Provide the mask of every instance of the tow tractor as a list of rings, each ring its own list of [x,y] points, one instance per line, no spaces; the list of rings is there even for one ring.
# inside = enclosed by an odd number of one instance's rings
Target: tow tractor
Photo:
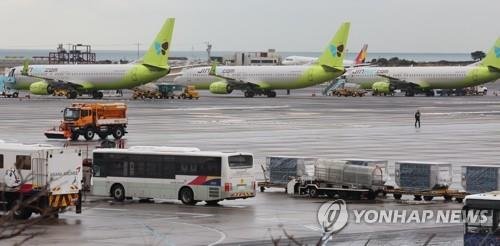
[[[106,139],[108,135],[112,135],[116,139],[120,139],[124,136],[128,121],[126,114],[127,106],[122,103],[107,103],[109,104],[95,103],[90,104],[84,103],[75,103],[63,110],[64,113],[63,120],[57,128],[55,127],[45,132],[45,137],[53,139],[66,139],[77,140],[81,134],[87,140],[92,140],[96,134],[102,139]]]

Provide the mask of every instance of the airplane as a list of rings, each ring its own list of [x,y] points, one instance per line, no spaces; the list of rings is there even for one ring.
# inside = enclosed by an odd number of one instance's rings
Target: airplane
[[[346,83],[351,83],[358,84],[363,89],[371,89],[375,95],[388,95],[393,94],[395,90],[399,89],[405,91],[405,96],[413,96],[417,93],[421,92],[429,96],[434,96],[434,89],[459,89],[479,85],[496,80],[500,78],[500,38],[498,38],[495,44],[488,53],[484,59],[474,66],[443,66],[421,67],[365,67],[348,69],[346,73],[338,79],[344,79]]]
[[[127,89],[156,80],[168,74],[172,69],[168,64],[168,59],[175,20],[174,18],[169,18],[165,22],[147,52],[141,60],[135,63],[123,64],[111,64],[107,65],[85,64],[45,65],[30,65],[26,63],[22,66],[15,67],[10,69],[8,76],[14,78],[10,84],[6,83],[6,87],[18,90],[29,90],[32,94],[39,95],[46,95],[53,94],[54,90],[58,90],[62,89],[67,91],[67,98],[72,99],[77,98],[78,95],[89,94],[95,99],[99,99],[103,97],[103,93],[98,90],[108,90]]]
[[[275,89],[293,89],[302,88],[329,81],[339,76],[345,72],[343,63],[350,26],[350,22],[345,22],[340,27],[324,51],[318,59],[317,63],[309,65],[293,66],[219,66],[192,68],[183,70],[182,75],[174,79],[174,84],[189,85],[193,85],[198,89],[207,89],[214,94],[230,94],[234,89],[244,91],[245,97],[253,97],[256,95],[265,95],[269,97],[276,97]]]
[[[288,56],[282,61],[282,65],[299,65],[312,64],[316,62],[318,58],[317,57],[297,56]],[[368,45],[366,44],[365,43],[360,51],[356,57],[355,60],[344,60],[344,66],[346,67],[359,66],[365,63],[367,52]]]

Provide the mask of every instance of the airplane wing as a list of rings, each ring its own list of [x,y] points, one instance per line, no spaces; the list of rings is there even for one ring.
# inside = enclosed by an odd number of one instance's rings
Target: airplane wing
[[[378,73],[377,76],[382,77],[388,79],[390,83],[395,85],[398,87],[409,87],[407,86],[416,87],[426,87],[426,83],[422,81],[410,80],[406,79],[402,80],[398,78],[386,74],[380,73]]]

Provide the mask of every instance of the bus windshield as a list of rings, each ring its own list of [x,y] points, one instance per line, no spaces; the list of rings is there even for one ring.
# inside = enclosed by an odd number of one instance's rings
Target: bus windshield
[[[231,168],[252,168],[253,166],[253,157],[250,155],[239,155],[235,156],[229,156],[228,160],[230,169]]]
[[[64,120],[67,121],[74,121],[79,119],[80,115],[80,110],[78,109],[70,108],[66,108],[64,111]]]
[[[479,234],[492,234],[499,235],[500,233],[499,223],[500,223],[499,217],[500,215],[500,210],[484,209],[471,209],[467,210],[467,214],[473,214],[482,215],[486,216],[486,221],[481,221],[481,218],[474,221],[468,221],[466,225],[466,233]]]

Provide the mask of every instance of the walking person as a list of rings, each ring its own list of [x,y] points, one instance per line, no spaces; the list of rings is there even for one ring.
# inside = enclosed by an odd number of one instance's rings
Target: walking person
[[[420,120],[421,114],[419,110],[417,110],[415,114],[415,128],[417,128],[417,122],[418,124],[418,128],[420,128],[420,123],[421,125]]]

